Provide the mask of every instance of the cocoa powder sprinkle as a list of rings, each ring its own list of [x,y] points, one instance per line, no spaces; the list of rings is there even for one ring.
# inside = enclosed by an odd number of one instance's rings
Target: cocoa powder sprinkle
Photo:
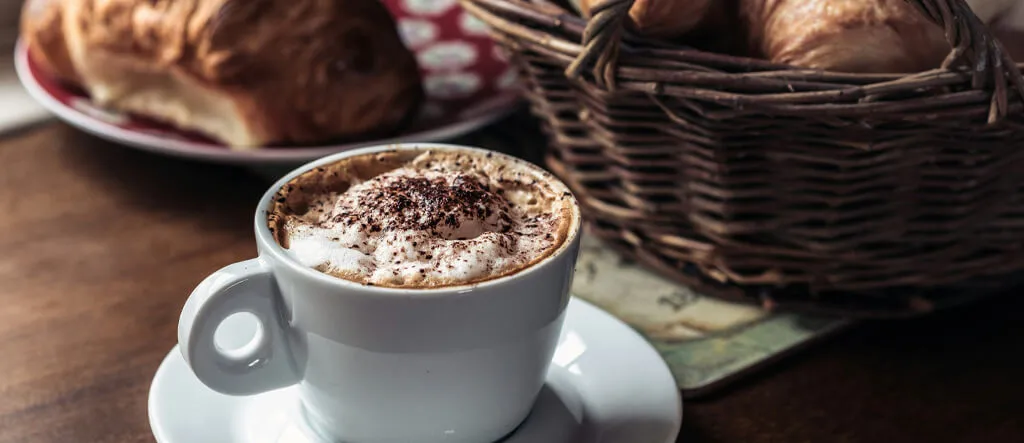
[[[381,215],[381,220],[372,220],[369,227],[362,226],[370,232],[405,230],[435,231],[442,226],[458,230],[461,220],[469,218],[486,219],[498,211],[503,225],[511,224],[511,219],[508,215],[506,202],[473,176],[459,173],[450,183],[443,178],[434,178],[407,176],[396,177],[364,202],[361,207],[344,209],[332,218],[332,222],[339,223],[345,220],[356,222],[367,213]]]

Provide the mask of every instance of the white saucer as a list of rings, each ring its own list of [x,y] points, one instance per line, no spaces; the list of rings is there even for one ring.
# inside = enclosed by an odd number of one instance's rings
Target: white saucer
[[[501,443],[673,443],[681,427],[682,403],[674,380],[667,366],[656,351],[636,332],[615,318],[584,301],[574,298],[570,303],[562,336],[545,386],[532,413],[516,432],[504,439]],[[149,416],[157,443],[324,443],[305,428],[292,387],[253,396],[236,397],[219,394],[206,387],[191,373],[176,346],[164,360],[156,373],[149,395]]]

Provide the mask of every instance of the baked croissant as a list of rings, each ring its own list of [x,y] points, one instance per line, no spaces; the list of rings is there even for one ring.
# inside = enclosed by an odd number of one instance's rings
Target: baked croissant
[[[752,49],[772,61],[800,67],[845,72],[874,73],[895,73],[918,72],[938,67],[951,49],[940,27],[926,18],[904,0],[741,0],[739,14],[749,29]]]
[[[36,65],[58,78],[85,88],[98,105],[158,119],[188,130],[197,131],[238,149],[277,144],[306,144],[397,129],[416,111],[423,97],[416,60],[400,41],[391,13],[377,0],[28,0],[22,12],[22,36]]]

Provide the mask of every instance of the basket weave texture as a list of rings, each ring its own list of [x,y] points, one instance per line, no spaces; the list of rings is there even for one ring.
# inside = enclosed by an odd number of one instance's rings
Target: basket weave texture
[[[909,1],[944,28],[952,50],[941,68],[916,74],[855,74],[799,69],[757,59],[729,56],[638,38],[622,28],[632,0],[607,0],[594,7],[590,21],[544,0],[461,0],[464,7],[487,24],[518,66],[533,113],[541,118],[550,142],[546,164],[575,190],[594,233],[665,275],[713,295],[776,307],[864,316],[913,315],[983,295],[979,287],[1024,270],[1024,83],[1018,66],[962,0]]]

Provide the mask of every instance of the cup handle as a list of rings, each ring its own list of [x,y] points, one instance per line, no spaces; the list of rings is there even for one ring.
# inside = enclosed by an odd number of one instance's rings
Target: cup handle
[[[263,260],[257,258],[229,265],[213,273],[198,285],[185,303],[178,325],[179,346],[185,360],[197,377],[208,387],[221,393],[232,395],[250,395],[295,384],[300,379],[288,350],[284,324],[276,299],[277,286],[272,272]],[[216,330],[226,318],[237,313],[249,313],[255,316],[258,322],[257,332],[248,344],[233,350],[220,349],[214,340]]]

